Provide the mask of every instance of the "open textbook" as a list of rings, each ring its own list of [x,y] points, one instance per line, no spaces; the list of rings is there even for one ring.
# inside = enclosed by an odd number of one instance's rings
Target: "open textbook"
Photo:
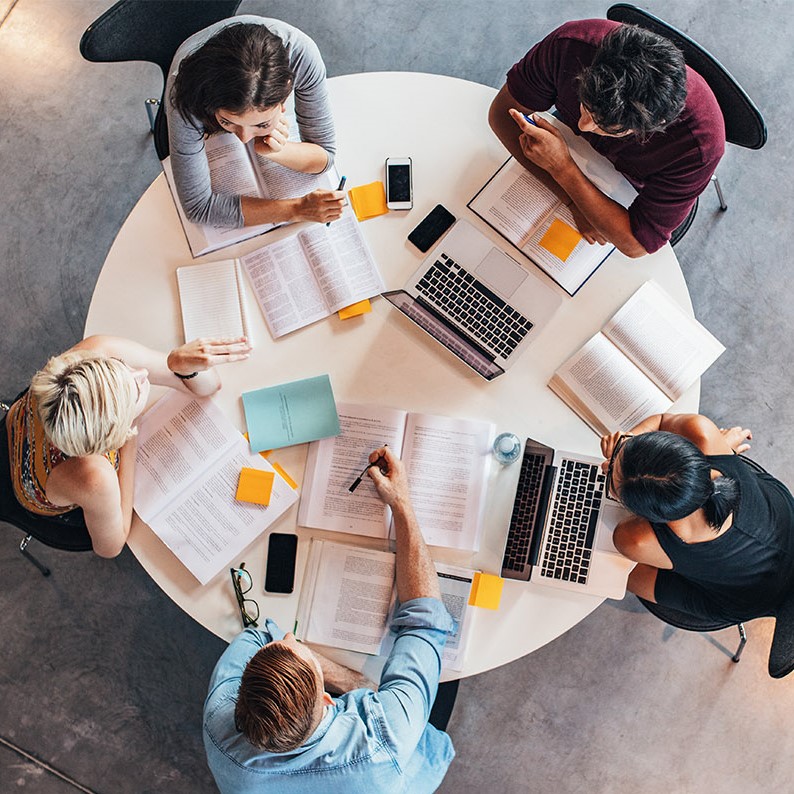
[[[588,244],[580,235],[570,209],[541,181],[514,159],[510,157],[468,204],[470,209],[558,283],[568,294],[574,295],[613,250],[613,245]],[[562,134],[577,165],[600,190],[627,208],[637,192],[614,167],[564,124],[545,113],[544,118],[553,123]]]
[[[280,475],[275,478],[268,507],[235,500],[238,477],[243,467],[275,472],[273,467],[258,454],[252,454],[245,439],[211,399],[171,391],[144,414],[139,425],[134,492],[134,508],[140,517],[202,584],[206,584],[297,500],[297,494]]]
[[[356,302],[377,295],[386,288],[353,212],[347,209],[340,220],[329,225],[313,224],[279,241],[267,244],[241,258],[272,336],[277,338],[312,323]]]
[[[583,418],[594,431],[601,435],[620,429],[627,431],[648,416],[666,411],[724,351],[724,346],[696,320],[688,315],[656,282],[648,281],[622,306],[605,326],[557,370],[549,383],[550,388]]]
[[[312,539],[303,579],[295,632],[302,640],[373,655],[387,655],[396,637],[388,629],[396,603],[395,572],[395,553]],[[442,599],[448,611],[457,624],[457,633],[449,636],[442,657],[442,664],[445,669],[462,670],[472,611],[468,602],[474,571],[436,562]]]
[[[223,261],[179,267],[176,270],[185,342],[200,338],[234,338],[245,336],[251,341],[243,281],[239,260],[223,260]]]
[[[309,447],[298,520],[301,526],[385,538],[390,535],[391,513],[379,498],[370,477],[366,477],[352,494],[348,489],[367,464],[370,451],[387,443],[401,457],[407,473],[411,497],[419,525],[428,544],[477,551],[480,543],[494,429],[491,423],[414,413],[380,406],[337,403],[341,435],[314,442]]]
[[[270,199],[283,199],[300,197],[316,189],[336,189],[338,177],[334,169],[322,174],[307,174],[284,167],[256,153],[254,149],[254,141],[244,144],[232,133],[221,133],[205,137],[205,147],[213,193],[248,196]],[[236,228],[226,228],[194,223],[187,219],[176,191],[170,158],[165,158],[162,166],[192,253],[196,257],[262,234],[275,228],[277,224],[266,224]]]

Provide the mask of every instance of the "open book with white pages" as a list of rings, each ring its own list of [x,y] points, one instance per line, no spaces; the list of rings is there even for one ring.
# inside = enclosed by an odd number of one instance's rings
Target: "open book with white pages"
[[[253,140],[244,144],[232,133],[221,133],[205,138],[205,147],[213,193],[248,196],[270,199],[298,198],[316,189],[336,190],[338,175],[334,168],[323,174],[307,174],[284,167],[256,153]],[[257,236],[276,228],[277,224],[270,223],[239,228],[227,228],[195,223],[187,219],[176,191],[170,158],[165,158],[162,166],[192,253],[196,257]]]
[[[401,457],[407,473],[411,498],[420,528],[427,544],[473,551],[478,551],[481,536],[494,429],[491,423],[415,413],[383,406],[336,403],[342,434],[312,443],[309,448],[298,519],[301,526],[383,538],[390,536],[391,513],[378,496],[371,479],[366,476],[352,494],[349,487],[366,466],[371,451],[387,444]]]
[[[647,417],[667,410],[726,349],[705,327],[689,315],[654,281],[648,281],[621,307],[602,329],[556,371],[549,383],[550,388],[583,418],[596,433],[603,435],[618,428],[627,431]]]
[[[396,558],[394,553],[313,538],[311,543],[301,588],[295,632],[300,639],[322,645],[350,650],[372,655],[387,655],[395,639],[388,627],[396,605],[395,570]],[[456,633],[449,636],[442,657],[442,668],[457,671],[462,669],[470,627],[472,608],[467,604],[475,571],[436,562],[442,600],[457,625]]]
[[[171,391],[143,415],[138,427],[138,446],[135,471],[134,508],[140,517],[199,581],[205,585],[297,500],[297,493],[263,457],[251,453],[246,440],[211,399]],[[267,507],[235,500],[235,495],[240,473],[244,466],[276,473],[270,503]]]

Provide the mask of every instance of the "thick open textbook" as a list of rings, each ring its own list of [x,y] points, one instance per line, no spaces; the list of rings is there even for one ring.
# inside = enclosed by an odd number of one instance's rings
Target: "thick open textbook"
[[[223,260],[223,261],[178,267],[176,271],[185,342],[200,338],[234,338],[245,336],[251,341],[242,273],[239,260]]]
[[[549,383],[550,388],[581,416],[594,431],[601,435],[620,429],[627,431],[650,415],[666,411],[724,351],[724,346],[696,320],[688,315],[656,282],[648,281],[622,306],[605,326],[557,370]]]
[[[272,336],[276,338],[314,322],[358,301],[377,295],[386,288],[352,210],[347,209],[340,220],[329,225],[313,224],[286,238],[260,248],[241,258]]]
[[[469,208],[558,283],[569,295],[574,295],[613,250],[613,245],[588,244],[578,232],[571,210],[541,181],[514,159],[510,157],[468,204]],[[610,163],[560,121],[544,114],[545,118],[555,125],[563,135],[575,161],[589,179],[603,192],[627,208],[637,193]]]
[[[374,655],[387,655],[396,637],[388,629],[396,604],[395,573],[395,553],[312,539],[301,590],[295,633],[300,639],[319,644]],[[442,657],[442,664],[445,669],[462,670],[472,610],[468,602],[474,571],[434,562],[438,574],[442,600],[458,627],[455,634],[449,636]]]
[[[270,199],[283,199],[300,197],[316,189],[335,189],[338,182],[338,176],[334,169],[319,175],[302,173],[286,168],[254,152],[254,140],[245,145],[232,133],[221,133],[205,138],[205,147],[213,192],[221,194],[248,196]],[[162,166],[192,253],[196,257],[262,234],[275,228],[277,224],[266,224],[236,228],[226,228],[194,223],[187,219],[176,191],[170,158],[165,158]]]
[[[298,521],[303,526],[383,538],[390,535],[391,513],[379,498],[370,477],[366,477],[352,494],[348,489],[367,464],[369,452],[387,443],[402,458],[408,477],[411,497],[419,525],[427,544],[477,551],[480,543],[494,429],[491,423],[415,413],[381,406],[337,403],[341,435],[311,443],[309,448]]]
[[[296,501],[297,494],[278,473],[274,481],[270,502],[266,507],[236,500],[235,495],[239,476],[243,467],[274,471],[273,467],[259,455],[251,453],[246,441],[211,399],[171,391],[143,416],[139,426],[134,492],[134,508],[140,517],[202,584],[206,584]]]

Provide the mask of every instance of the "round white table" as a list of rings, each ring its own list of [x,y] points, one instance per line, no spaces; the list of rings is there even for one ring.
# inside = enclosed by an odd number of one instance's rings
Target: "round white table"
[[[492,382],[485,382],[426,335],[402,319],[384,300],[374,300],[372,313],[342,322],[334,316],[273,342],[248,286],[255,349],[248,361],[220,368],[224,385],[216,400],[238,427],[244,429],[241,392],[328,372],[337,400],[388,405],[409,410],[497,422],[497,432],[510,429],[522,438],[531,436],[558,448],[598,455],[598,437],[545,386],[555,369],[588,339],[645,280],[653,277],[691,314],[687,285],[669,245],[655,254],[632,261],[615,251],[573,299],[565,296],[561,308],[510,372]],[[391,212],[361,225],[389,289],[401,288],[423,257],[406,240],[407,233],[439,202],[478,227],[530,269],[536,269],[466,208],[466,203],[505,160],[506,153],[487,125],[487,112],[495,89],[450,77],[411,73],[370,73],[332,78],[329,83],[338,131],[338,167],[350,187],[382,178],[386,156],[409,156],[413,158],[415,203],[411,212]],[[175,268],[193,261],[163,175],[156,179],[127,218],[108,255],[96,286],[85,327],[86,334],[108,333],[129,337],[157,349],[168,350],[182,342]],[[475,608],[463,676],[475,674],[512,661],[550,642],[587,616],[603,599],[507,580],[498,612]],[[203,588],[136,515],[128,542],[134,554],[166,594],[211,632],[229,640],[240,631],[240,617],[226,568]],[[489,484],[485,528],[480,551],[474,555],[434,548],[434,558],[498,573],[519,468],[493,465]],[[341,538],[345,536],[299,528],[296,590],[290,597],[263,594],[266,532],[230,563],[245,561],[253,576],[262,616],[272,616],[284,629],[292,628],[310,536]],[[288,227],[204,257],[209,262],[238,256],[294,231]],[[306,457],[307,445],[277,450],[273,456],[300,484]],[[376,676],[379,662],[362,655],[330,651],[336,659]],[[700,387],[697,383],[677,403],[678,410],[697,411]],[[288,532],[296,529],[296,505],[271,528]]]

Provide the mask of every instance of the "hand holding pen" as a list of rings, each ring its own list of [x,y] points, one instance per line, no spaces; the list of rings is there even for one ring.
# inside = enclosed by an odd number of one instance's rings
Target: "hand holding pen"
[[[337,191],[341,191],[344,189],[346,182],[346,176],[342,176],[340,180],[339,184],[337,188]],[[330,221],[326,223],[326,227],[329,227],[331,222]]]
[[[356,490],[361,483],[363,478],[368,472],[370,468],[378,466],[384,475],[388,473],[388,464],[386,458],[376,452],[370,455],[371,460],[373,455],[376,455],[375,460],[372,460],[362,471],[348,489],[351,494]],[[384,448],[388,446],[384,444]]]

